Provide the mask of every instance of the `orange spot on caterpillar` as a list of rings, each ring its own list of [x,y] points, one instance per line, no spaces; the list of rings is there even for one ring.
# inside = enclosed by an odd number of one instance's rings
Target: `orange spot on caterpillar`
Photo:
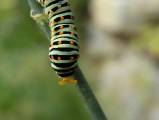
[[[54,57],[51,55],[49,56],[50,60],[54,60]]]
[[[70,41],[70,44],[73,45],[74,45],[74,41]]]
[[[62,19],[60,20],[64,20],[64,17],[63,16],[59,17]]]
[[[62,44],[62,43],[61,39],[59,42],[58,40],[58,45]]]
[[[59,35],[62,35],[63,33],[64,32],[60,32]]]
[[[71,35],[74,35],[74,32],[71,32]]]
[[[72,60],[74,60],[74,57],[72,56],[69,58]]]
[[[62,25],[61,24],[60,29],[64,29],[64,26]]]
[[[63,78],[59,81],[59,85],[64,86],[62,85],[69,84],[77,84],[77,80],[73,79],[75,78],[69,77],[65,77]]]
[[[58,60],[61,60],[61,57],[58,57]]]

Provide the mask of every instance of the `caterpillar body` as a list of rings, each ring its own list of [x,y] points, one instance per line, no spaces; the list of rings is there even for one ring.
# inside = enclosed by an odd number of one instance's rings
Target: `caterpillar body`
[[[51,40],[49,50],[49,57],[51,62],[51,66],[62,79],[62,81],[60,81],[60,84],[69,83],[75,83],[78,81],[76,80],[75,80],[71,77],[75,71],[75,70],[77,67],[77,60],[79,56],[79,49],[78,40],[79,38],[77,32],[76,27],[74,23],[74,17],[70,8],[70,6],[68,0],[36,0],[44,7],[44,11],[47,16],[48,16],[49,24],[51,32]]]

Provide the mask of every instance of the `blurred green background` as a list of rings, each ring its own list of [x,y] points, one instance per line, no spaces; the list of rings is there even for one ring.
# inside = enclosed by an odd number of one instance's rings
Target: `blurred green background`
[[[80,41],[81,49],[80,65],[104,111],[108,116],[109,120],[159,120],[159,98],[158,94],[159,88],[159,36],[159,20],[158,11],[152,10],[149,8],[158,8],[159,2],[154,0],[151,5],[147,10],[145,6],[151,4],[143,1],[140,3],[133,0],[126,2],[128,0],[119,0],[118,3],[114,0],[110,1],[106,0],[70,0],[73,11],[76,18],[77,27],[81,37]],[[71,85],[67,85],[62,87],[57,84],[58,78],[54,71],[50,67],[48,56],[48,49],[49,43],[44,34],[37,25],[30,17],[30,10],[26,0],[6,0],[0,2],[0,88],[0,120],[83,120],[89,120],[91,119],[83,101],[76,87]]]
[[[34,21],[30,18],[30,14],[29,7],[26,0],[7,0],[1,1],[0,8],[0,65],[0,120],[88,120],[89,118],[88,113],[85,108],[83,102],[78,94],[77,89],[73,86],[67,86],[62,87],[58,85],[57,81],[58,81],[57,75],[55,73],[51,68],[49,64],[48,55],[48,49],[49,43],[42,32]],[[78,4],[77,2],[73,2],[74,6]],[[79,10],[83,7],[79,5]]]

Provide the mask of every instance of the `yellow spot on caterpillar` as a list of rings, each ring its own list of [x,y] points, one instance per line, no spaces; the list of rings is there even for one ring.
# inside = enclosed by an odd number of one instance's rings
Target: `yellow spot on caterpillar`
[[[58,82],[60,86],[61,85],[62,86],[66,84],[76,84],[77,82],[77,80],[76,80],[71,77],[66,77],[64,78]]]
[[[51,32],[51,38],[53,38],[54,34],[55,33]]]
[[[51,34],[53,34],[54,36],[55,31],[53,30],[51,30]]]

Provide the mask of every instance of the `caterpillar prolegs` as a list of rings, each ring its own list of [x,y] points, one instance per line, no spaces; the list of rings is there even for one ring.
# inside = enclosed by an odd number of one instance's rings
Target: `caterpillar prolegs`
[[[62,81],[60,81],[60,84],[71,83],[75,83],[78,81],[76,80],[75,80],[71,77],[77,67],[77,60],[79,56],[79,49],[78,40],[79,38],[77,32],[76,27],[74,23],[74,17],[70,8],[70,6],[68,0],[36,0],[44,7],[44,11],[47,16],[48,16],[49,24],[51,32],[51,40],[49,50],[49,57],[51,62],[51,66],[57,73],[62,79]]]

